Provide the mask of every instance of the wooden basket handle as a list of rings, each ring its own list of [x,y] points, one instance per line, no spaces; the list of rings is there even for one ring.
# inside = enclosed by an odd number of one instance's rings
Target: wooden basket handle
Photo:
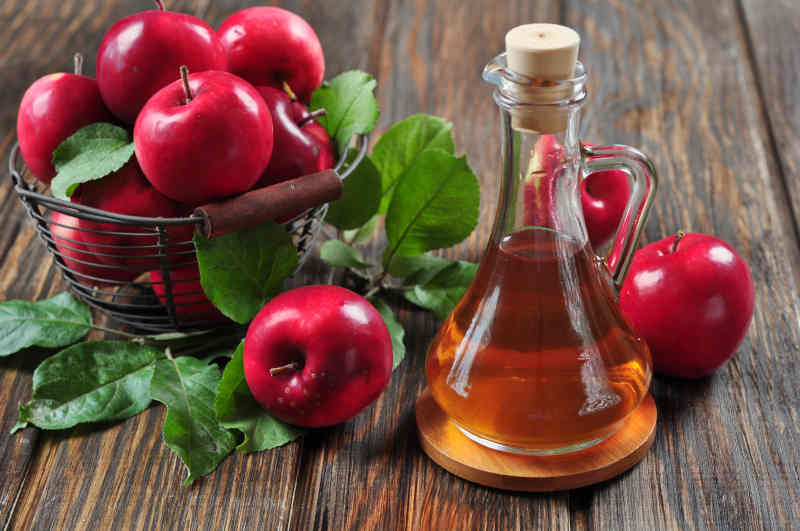
[[[261,224],[268,220],[274,220],[293,216],[310,208],[338,199],[342,192],[342,180],[335,170],[326,170],[321,172],[303,176],[251,191],[227,200],[201,206],[195,209],[193,215],[202,217],[204,221],[200,229],[204,237],[213,238]]]

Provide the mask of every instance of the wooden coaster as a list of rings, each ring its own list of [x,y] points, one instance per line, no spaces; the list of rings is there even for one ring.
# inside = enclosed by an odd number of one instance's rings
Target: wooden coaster
[[[535,492],[566,490],[597,483],[614,477],[631,468],[642,459],[654,440],[657,411],[653,398],[649,393],[639,406],[615,435],[598,445],[573,453],[549,456],[533,456],[514,454],[492,450],[473,441],[463,434],[436,404],[430,391],[427,387],[416,403],[416,418],[420,441],[423,449],[432,460],[453,474],[473,482],[492,487],[509,490]]]

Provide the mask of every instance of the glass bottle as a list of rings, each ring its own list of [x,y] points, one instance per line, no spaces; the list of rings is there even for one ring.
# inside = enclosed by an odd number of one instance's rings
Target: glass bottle
[[[651,360],[647,344],[637,336],[620,311],[618,292],[649,209],[656,186],[656,174],[650,161],[638,151],[626,146],[590,147],[578,141],[580,110],[586,97],[586,73],[578,61],[573,78],[556,82],[536,81],[509,70],[504,53],[485,66],[483,79],[495,85],[494,98],[500,110],[502,139],[501,168],[502,179],[493,231],[473,282],[443,325],[429,348],[426,369],[428,384],[438,405],[471,439],[495,449],[525,454],[556,454],[579,450],[597,444],[613,434],[645,397],[651,380]],[[590,247],[581,207],[579,179],[592,172],[619,168],[629,175],[632,193],[607,257],[598,258]]]

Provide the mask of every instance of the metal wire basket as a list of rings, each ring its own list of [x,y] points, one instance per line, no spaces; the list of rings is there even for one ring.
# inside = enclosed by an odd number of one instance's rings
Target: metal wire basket
[[[195,229],[204,222],[204,218],[194,215],[182,218],[151,218],[118,214],[58,199],[43,193],[47,189],[29,172],[16,144],[9,155],[9,170],[14,187],[38,233],[70,288],[79,298],[123,326],[147,333],[199,330],[232,324],[208,300],[202,290],[192,237]],[[293,238],[299,256],[299,270],[313,245],[328,207],[326,203],[309,209],[281,224]],[[346,157],[340,157],[334,169],[343,179],[351,174],[365,156],[368,140],[364,135],[356,138],[356,157],[346,164]]]

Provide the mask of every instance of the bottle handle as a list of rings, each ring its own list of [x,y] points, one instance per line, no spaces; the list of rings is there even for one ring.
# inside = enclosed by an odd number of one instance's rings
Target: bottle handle
[[[611,247],[605,259],[617,289],[621,288],[637,243],[645,224],[654,197],[658,182],[656,170],[651,160],[640,151],[632,147],[619,144],[604,146],[591,146],[581,142],[582,168],[585,175],[606,170],[627,170],[630,180],[631,192]]]

